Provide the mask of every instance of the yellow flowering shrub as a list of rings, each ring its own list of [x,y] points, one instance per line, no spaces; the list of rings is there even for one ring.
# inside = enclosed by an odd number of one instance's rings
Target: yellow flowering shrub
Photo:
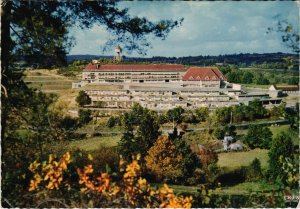
[[[30,191],[38,190],[39,189],[39,185],[43,182],[46,184],[46,188],[51,190],[55,189],[58,190],[61,183],[62,183],[63,179],[63,172],[68,169],[67,168],[68,165],[71,161],[71,157],[69,152],[66,152],[59,161],[54,160],[54,159],[53,155],[49,155],[49,158],[47,162],[43,162],[42,164],[35,161],[34,162],[30,164],[29,169],[34,175],[33,179],[30,181],[29,190]]]
[[[138,162],[139,156],[127,165],[121,158],[120,163],[120,171],[118,180],[113,181],[113,178],[107,173],[101,173],[98,175],[94,175],[94,170],[92,165],[87,165],[82,169],[77,168],[77,173],[79,177],[78,183],[81,185],[81,194],[93,194],[100,197],[101,200],[105,201],[115,202],[117,207],[141,207],[188,208],[192,206],[193,197],[183,197],[175,195],[172,189],[165,184],[163,187],[157,190],[152,188],[145,178],[141,178],[141,168]],[[57,189],[64,179],[62,171],[65,170],[70,162],[69,153],[66,153],[60,161],[56,163],[49,157],[49,161],[44,166],[36,162],[31,163],[29,168],[34,174],[33,180],[30,181],[29,191],[39,190],[39,184],[43,181],[48,181],[48,183],[45,187],[45,189]],[[38,168],[42,166],[42,174],[38,173]],[[56,175],[52,174],[56,172]]]

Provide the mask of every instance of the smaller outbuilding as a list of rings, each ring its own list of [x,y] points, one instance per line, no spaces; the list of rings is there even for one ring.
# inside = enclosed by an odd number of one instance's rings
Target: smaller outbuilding
[[[239,151],[243,150],[243,145],[238,143],[232,143],[234,144],[230,144],[228,147],[228,150],[235,151]]]

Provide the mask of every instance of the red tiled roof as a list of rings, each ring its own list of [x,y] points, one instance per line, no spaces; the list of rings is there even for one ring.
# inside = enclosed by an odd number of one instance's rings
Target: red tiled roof
[[[226,79],[222,73],[220,72],[218,68],[214,67],[190,67],[183,77],[182,78],[183,81],[197,81],[204,80],[213,81],[226,80]]]
[[[85,70],[91,70],[104,71],[108,71],[115,70],[113,71],[122,70],[120,71],[132,70],[136,71],[143,70],[149,71],[158,70],[177,71],[184,70],[184,66],[180,64],[152,64],[148,65],[142,64],[143,65],[138,64],[134,65],[101,65],[93,64],[89,63],[85,68]]]

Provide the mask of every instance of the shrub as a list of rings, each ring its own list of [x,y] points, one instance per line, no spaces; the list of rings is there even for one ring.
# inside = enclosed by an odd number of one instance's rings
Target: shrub
[[[86,124],[90,122],[93,118],[92,119],[92,114],[91,110],[86,110],[80,109],[79,112],[79,123],[81,126]]]
[[[85,91],[80,91],[77,97],[76,96],[76,101],[81,107],[85,105],[91,104],[91,100],[87,93],[83,92]]]
[[[254,181],[258,180],[262,178],[262,173],[261,164],[259,160],[260,159],[255,158],[247,169],[246,176],[246,180],[249,181]]]
[[[111,128],[115,126],[116,120],[112,115],[107,122],[107,127]]]
[[[249,146],[252,149],[256,148],[269,149],[271,145],[272,139],[272,133],[268,127],[258,126],[250,126],[247,133],[244,137],[243,142]]]
[[[141,177],[141,168],[138,162],[138,157],[129,164],[126,165],[122,159],[120,162],[120,171],[116,174],[120,177],[115,178],[108,172],[104,172],[94,175],[94,167],[90,164],[86,165],[82,168],[77,168],[75,172],[70,173],[70,167],[75,166],[71,160],[71,156],[68,151],[59,161],[52,155],[49,156],[49,160],[42,163],[35,161],[31,163],[29,168],[33,176],[30,182],[29,191],[33,193],[30,197],[33,197],[31,204],[35,204],[34,200],[41,194],[35,193],[43,189],[43,198],[51,197],[52,200],[58,197],[64,200],[58,201],[65,207],[70,207],[65,203],[71,199],[72,206],[91,207],[155,207],[190,208],[192,205],[192,197],[186,197],[176,196],[171,188],[165,184],[162,188],[156,190],[151,187],[147,180]],[[72,188],[78,188],[79,185],[80,191],[79,195],[76,189],[72,190]],[[69,188],[64,193],[60,192],[65,188]],[[47,207],[52,207],[55,205],[51,204]]]
[[[156,175],[157,179],[160,180],[165,179],[163,178],[174,179],[180,177],[183,175],[183,158],[181,154],[176,148],[175,144],[169,139],[165,136],[160,136],[157,140],[152,147],[148,150],[148,154],[145,158],[146,164],[147,169]]]

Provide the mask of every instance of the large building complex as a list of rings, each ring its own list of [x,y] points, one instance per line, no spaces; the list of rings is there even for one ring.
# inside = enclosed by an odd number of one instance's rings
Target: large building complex
[[[121,48],[117,46],[114,59],[118,63],[101,65],[95,59],[83,69],[81,82],[73,82],[73,88],[80,88],[86,85],[88,88],[84,87],[85,91],[90,97],[92,101],[92,106],[105,109],[130,109],[136,102],[144,107],[155,110],[162,111],[180,106],[184,108],[192,110],[204,106],[214,109],[215,108],[234,105],[242,103],[247,104],[254,99],[258,99],[266,106],[271,106],[280,104],[281,100],[269,94],[264,93],[252,94],[248,94],[241,89],[241,85],[228,83],[226,78],[217,67],[190,67],[179,64],[125,64],[121,63]],[[97,85],[105,86],[107,88],[98,88]],[[110,88],[118,85],[120,89],[112,88]]]
[[[85,68],[82,75],[84,81],[88,81],[88,83],[112,83],[110,82],[119,83],[147,83],[166,82],[164,83],[172,82],[176,82],[180,81],[182,76],[186,70],[183,65],[162,64],[158,65],[153,64],[145,65],[105,65],[93,64],[89,63]]]

